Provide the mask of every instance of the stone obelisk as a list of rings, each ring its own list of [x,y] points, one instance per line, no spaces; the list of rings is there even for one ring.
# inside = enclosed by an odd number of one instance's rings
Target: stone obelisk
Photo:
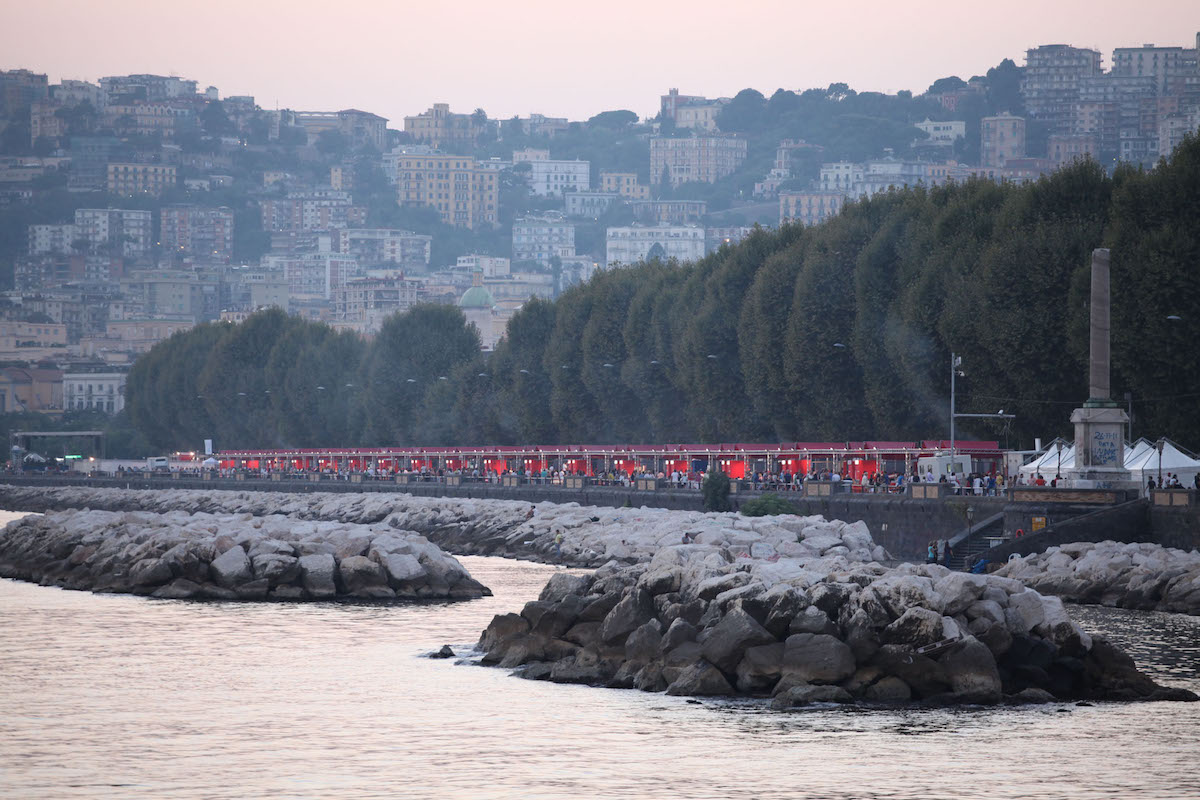
[[[1110,321],[1111,317],[1110,254],[1109,249],[1095,249],[1092,255],[1090,299],[1090,342],[1089,397],[1082,407],[1075,409],[1070,418],[1075,427],[1076,452],[1074,469],[1067,476],[1078,488],[1131,488],[1130,475],[1124,467],[1124,435],[1129,416],[1110,398]]]

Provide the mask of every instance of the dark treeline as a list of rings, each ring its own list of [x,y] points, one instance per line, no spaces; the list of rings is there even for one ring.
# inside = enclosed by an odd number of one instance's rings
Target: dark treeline
[[[161,344],[137,362],[128,380],[130,417],[149,441],[164,448],[191,446],[213,437],[220,447],[426,444],[921,439],[947,437],[951,351],[963,356],[958,411],[1016,413],[1014,423],[960,423],[960,437],[998,438],[1012,446],[1028,446],[1035,436],[1071,435],[1067,416],[1086,396],[1088,280],[1092,248],[1113,249],[1113,387],[1116,400],[1133,393],[1134,436],[1171,436],[1186,445],[1200,444],[1200,365],[1195,344],[1200,336],[1200,140],[1192,138],[1153,172],[1119,168],[1112,177],[1088,161],[1023,187],[985,181],[890,193],[849,205],[839,217],[817,227],[763,230],[694,264],[649,264],[606,271],[552,303],[531,300],[511,321],[506,338],[489,357],[478,353],[478,336],[455,307],[424,306],[390,319],[371,342],[275,312],[260,313],[241,325],[204,325]]]

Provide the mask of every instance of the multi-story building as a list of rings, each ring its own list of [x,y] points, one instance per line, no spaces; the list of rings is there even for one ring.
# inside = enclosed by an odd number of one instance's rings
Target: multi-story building
[[[1021,84],[1021,93],[1028,115],[1034,119],[1048,123],[1050,133],[1066,134],[1073,132],[1074,105],[1079,99],[1080,80],[1101,75],[1101,56],[1098,51],[1056,44],[1042,46],[1027,51],[1025,72]]]
[[[673,187],[688,182],[699,182],[712,183],[735,172],[747,155],[747,140],[731,136],[693,136],[680,138],[656,136],[650,139],[650,181],[656,185],[666,181]]]
[[[73,411],[90,409],[112,414],[120,413],[125,407],[124,396],[127,375],[126,371],[105,371],[101,372],[65,372],[62,377],[64,409]]]
[[[576,217],[597,218],[603,214],[615,203],[620,203],[624,199],[617,192],[593,191],[568,192],[564,194],[564,214],[569,217]]]
[[[527,149],[513,153],[513,165],[528,164],[530,169],[526,175],[532,194],[539,196],[560,196],[567,191],[586,191],[590,189],[590,162],[578,160],[552,160],[548,150]]]
[[[146,353],[160,342],[179,332],[190,330],[193,326],[193,321],[181,319],[124,319],[108,321],[103,335],[86,337],[79,343],[82,355],[102,357],[112,363],[131,361],[138,355]]]
[[[0,320],[0,361],[12,361],[30,363],[47,358],[60,358],[65,355],[68,342],[66,326],[58,323],[40,322],[30,322],[14,320]]]
[[[38,224],[28,226],[28,252],[30,256],[35,256],[47,254],[67,254],[73,252],[77,238],[76,229],[73,224]]]
[[[521,217],[513,223],[512,244],[512,262],[533,261],[547,265],[554,256],[575,255],[575,225],[566,221],[559,215]]]
[[[600,188],[602,192],[615,193],[629,200],[644,200],[649,199],[650,192],[649,187],[640,183],[636,173],[628,172],[600,171]]]
[[[0,71],[0,116],[15,118],[28,114],[33,102],[47,98],[49,91],[47,74],[34,73],[25,69]]]
[[[675,128],[700,130],[707,132],[714,132],[718,130],[716,119],[722,107],[729,102],[729,98],[711,99],[700,96],[681,95],[677,88],[670,88],[668,94],[660,97],[660,120],[672,122]]]
[[[957,140],[965,138],[966,132],[966,122],[962,120],[954,120],[934,121],[927,119],[922,122],[917,123],[913,126],[926,133],[928,138],[919,141],[915,144],[924,146],[943,147],[952,147]]]
[[[68,184],[69,188],[83,190],[100,190],[106,188],[108,176],[108,166],[111,161],[118,160],[118,156],[126,149],[121,140],[114,137],[72,137],[70,144],[71,163]]]
[[[480,168],[472,157],[441,154],[406,153],[390,161],[396,171],[395,181],[398,203],[402,206],[424,206],[436,209],[445,223],[469,228],[492,227],[498,220],[499,184],[497,172]]]
[[[325,231],[349,227],[362,227],[366,220],[366,208],[352,205],[351,196],[348,192],[330,189],[319,189],[308,191],[289,193],[286,198],[260,201],[260,210],[262,217],[262,226],[265,231]]]
[[[6,367],[0,370],[0,413],[27,412],[55,412],[62,409],[62,380],[63,374],[62,370],[33,367]]]
[[[125,99],[151,101],[158,101],[196,95],[198,82],[173,76],[161,76],[146,74],[112,76],[100,78],[100,88],[104,91],[108,103],[112,104],[115,99]]]
[[[518,118],[518,122],[524,135],[532,137],[542,137],[551,138],[556,135],[568,131],[569,123],[566,118],[553,118],[532,112],[528,118]]]
[[[606,265],[631,265],[642,261],[674,259],[683,262],[697,260],[705,256],[705,232],[703,228],[691,226],[608,227],[606,238]]]
[[[705,242],[706,254],[716,252],[724,245],[735,245],[747,237],[755,230],[755,226],[722,226],[705,228]]]
[[[820,170],[819,187],[822,191],[831,192],[838,192],[854,197],[856,186],[862,182],[864,175],[864,168],[862,164],[851,162],[830,162],[822,165]]]
[[[1153,79],[1155,90],[1158,94],[1166,94],[1177,79],[1197,73],[1198,67],[1198,50],[1194,48],[1172,47],[1157,47],[1152,43],[1140,47],[1116,48],[1113,52],[1111,74],[1115,76],[1126,76],[1149,77]],[[1200,48],[1200,35],[1197,35],[1197,47]]]
[[[75,235],[86,242],[93,251],[107,250],[131,257],[136,257],[149,253],[154,242],[151,210],[143,210],[106,208],[102,209],[77,209],[75,213]]]
[[[281,272],[287,284],[291,300],[332,300],[335,293],[347,280],[361,276],[358,259],[354,255],[321,251],[307,253],[265,255],[261,261],[264,269]]]
[[[360,264],[368,266],[390,263],[407,270],[422,271],[428,269],[430,261],[432,237],[398,229],[368,228],[348,228],[331,231],[333,252],[356,255]]]
[[[195,118],[195,110],[191,107],[178,105],[173,102],[159,101],[160,102],[116,103],[107,105],[103,113],[103,117],[105,124],[123,134],[135,134],[146,136],[160,134],[165,138],[170,138],[181,129],[191,126]]]
[[[1047,150],[1047,158],[1054,164],[1055,168],[1060,168],[1082,159],[1089,158],[1096,159],[1099,149],[1096,136],[1085,134],[1073,135],[1052,135],[1048,137]]]
[[[63,80],[59,83],[50,87],[49,94],[59,104],[66,107],[71,107],[87,102],[97,111],[102,111],[106,104],[104,91],[99,86],[85,81],[73,80]]]
[[[1025,158],[1025,118],[1014,116],[1007,112],[1003,112],[997,116],[985,117],[981,120],[981,165],[985,167],[1004,167],[1007,160]]]
[[[1159,123],[1157,150],[1158,154],[1163,157],[1169,157],[1180,144],[1185,136],[1191,134],[1193,135],[1200,131],[1200,107],[1196,107],[1188,116],[1181,113],[1163,117]]]
[[[36,144],[39,139],[43,139],[55,142],[65,135],[67,131],[67,121],[56,113],[62,106],[55,100],[38,100],[31,103],[30,114],[30,134],[31,144]]]
[[[211,208],[188,205],[171,205],[161,208],[160,241],[164,254],[175,256],[188,255],[202,257],[208,260],[227,260],[232,256],[234,221],[233,211],[227,207]]]
[[[490,279],[509,275],[511,271],[511,262],[509,258],[491,256],[479,254],[471,254],[457,257],[454,271],[470,275],[479,271],[485,279]]]
[[[407,311],[422,298],[420,282],[406,278],[402,272],[390,275],[372,276],[348,279],[334,291],[332,299],[333,311],[332,317],[335,322],[348,323],[357,331],[364,334],[378,332],[384,319],[393,314]]]
[[[132,271],[120,281],[121,293],[128,300],[136,303],[147,316],[169,318],[191,322],[215,319],[220,310],[221,277],[209,271],[189,271],[152,269]]]
[[[107,189],[112,194],[127,196],[142,194],[158,196],[168,189],[176,185],[176,167],[162,164],[120,163],[109,163],[107,169]]]
[[[790,222],[796,222],[806,226],[815,225],[835,216],[840,212],[846,201],[846,195],[838,191],[811,190],[813,191],[781,192],[779,196],[780,210],[780,225]]]
[[[448,104],[440,103],[433,105],[430,109],[417,115],[404,117],[404,129],[413,141],[426,144],[448,153],[470,153],[480,136],[490,123],[485,119],[481,119],[473,114],[461,114],[451,113]]]
[[[664,200],[648,201],[636,201],[630,204],[635,218],[639,222],[649,225],[684,225],[697,222],[707,214],[707,202],[700,200]]]
[[[305,129],[310,144],[314,144],[322,132],[331,131],[339,133],[349,142],[357,147],[369,146],[380,152],[384,151],[387,143],[386,130],[387,119],[371,113],[353,109],[347,109],[334,112],[311,112],[297,111],[294,115],[294,124]]]

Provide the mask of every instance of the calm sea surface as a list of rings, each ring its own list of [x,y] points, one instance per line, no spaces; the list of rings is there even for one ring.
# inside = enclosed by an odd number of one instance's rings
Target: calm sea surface
[[[443,644],[472,645],[493,614],[512,611],[537,595],[553,567],[480,557],[461,560],[496,596],[473,602],[412,606],[196,603],[95,595],[0,580],[0,796],[28,798],[727,798],[1200,798],[1200,705],[1167,703],[1012,709],[868,711],[836,708],[776,714],[758,703],[713,701],[523,681],[504,671],[422,657]],[[1110,635],[1133,653],[1141,666],[1168,684],[1200,690],[1200,619],[1100,609],[1073,609],[1088,629]]]

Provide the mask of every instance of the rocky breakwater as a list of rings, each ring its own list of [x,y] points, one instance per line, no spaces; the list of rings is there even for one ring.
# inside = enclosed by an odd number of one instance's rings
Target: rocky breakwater
[[[319,493],[303,494],[253,491],[129,490],[76,487],[20,487],[0,484],[0,508],[34,511],[85,507],[104,510],[266,515],[281,514],[304,519],[364,524],[386,523],[395,528],[421,533],[442,548],[459,554],[503,556],[597,568],[611,560],[630,564],[650,559],[661,548],[679,544],[686,535],[690,541],[764,559],[842,554],[854,560],[887,560],[888,554],[872,540],[865,524],[787,515],[751,518],[738,515],[648,508],[614,508],[547,503],[531,505],[510,501],[420,497],[388,493]],[[563,536],[560,554],[554,545],[557,533]]]
[[[1054,595],[1070,602],[1200,615],[1200,552],[1179,550],[1150,543],[1124,543],[1105,541],[1100,543],[1083,542],[1050,547],[1045,552],[1011,559],[995,574],[1016,579],[1044,594]]]
[[[165,513],[84,510],[32,516],[11,522],[0,533],[0,576],[67,588],[178,599],[249,600],[329,600],[333,599],[398,600],[468,599],[492,594],[453,559],[420,535],[388,526],[306,521],[283,516],[219,515],[176,511]]]
[[[852,563],[844,555],[770,562],[734,557],[722,548],[683,545],[661,549],[648,563],[625,566],[610,562],[590,576],[554,575],[538,598],[518,612],[496,616],[478,641],[483,663],[517,670],[521,677],[685,695],[742,695],[771,697],[774,708],[789,708],[815,702],[974,704],[1089,699],[1197,699],[1190,691],[1163,688],[1138,671],[1129,657],[1106,640],[1090,636],[1069,618],[1060,599],[1044,596],[1009,578],[954,573],[935,565],[904,565],[889,570],[876,563]]]

